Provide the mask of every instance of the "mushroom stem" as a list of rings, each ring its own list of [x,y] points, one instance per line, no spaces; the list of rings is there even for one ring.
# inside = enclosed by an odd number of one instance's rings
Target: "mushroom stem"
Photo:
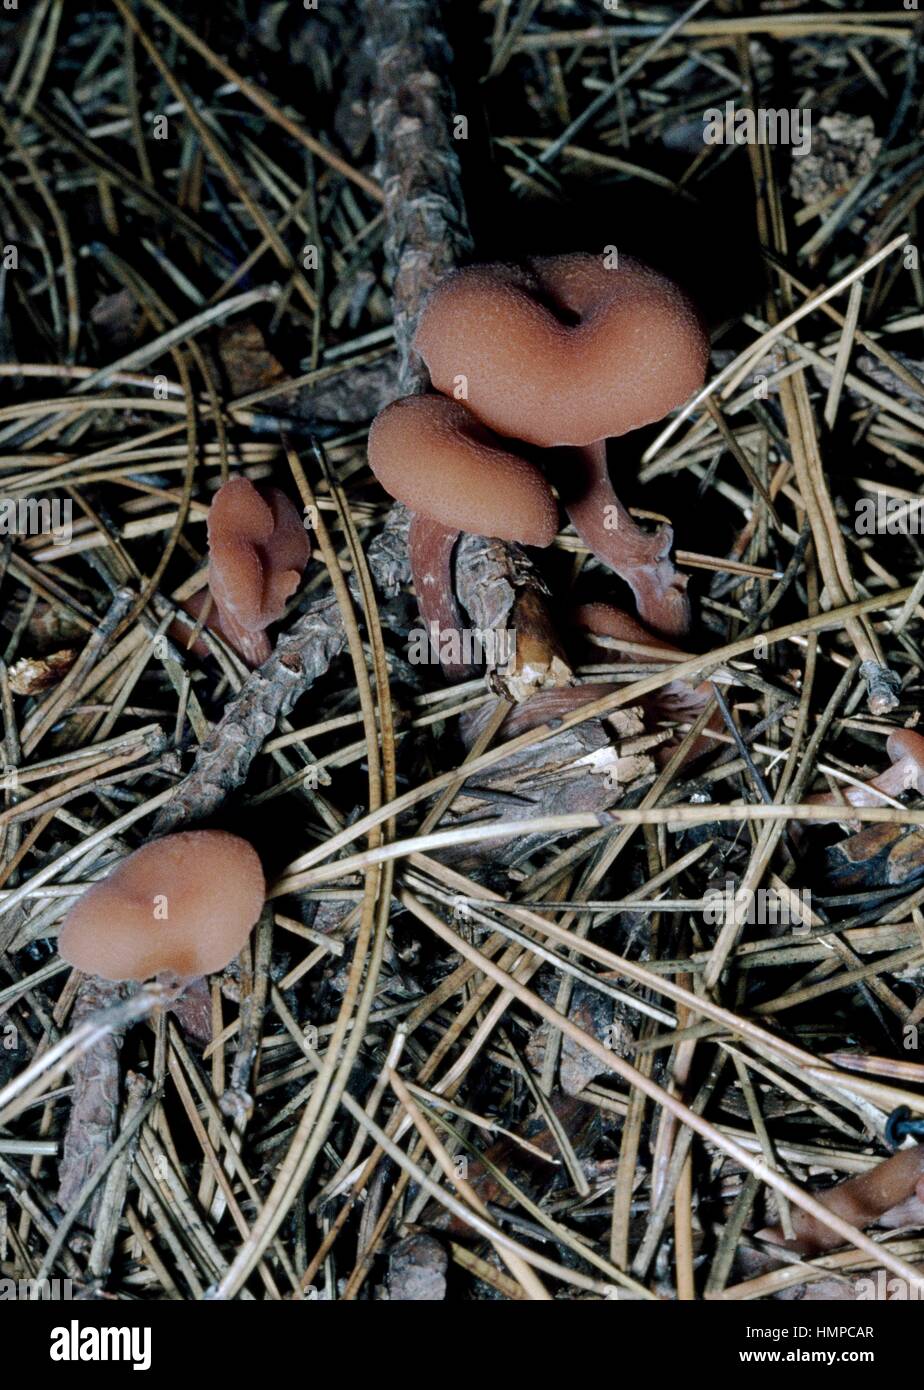
[[[251,669],[256,669],[267,660],[272,650],[272,645],[265,630],[252,631],[242,626],[228,608],[215,599],[211,616],[206,621],[206,625],[210,626],[236,650]]]
[[[607,467],[605,440],[588,446],[563,452],[560,489],[567,512],[579,535],[596,557],[609,566],[632,589],[641,619],[652,630],[673,637],[685,634],[690,626],[690,609],[686,591],[686,578],[677,572],[669,554],[674,540],[672,527],[665,524],[652,534],[639,527],[613,490]]]
[[[476,674],[473,667],[443,657],[443,634],[454,635],[461,651],[464,621],[454,591],[452,562],[453,554],[460,533],[459,529],[451,529],[419,513],[413,514],[409,530],[408,547],[412,578],[417,595],[420,614],[432,651],[438,654],[446,679],[462,681]]]
[[[910,730],[902,729],[892,731],[887,740],[887,753],[892,761],[890,767],[866,783],[859,785],[848,784],[842,788],[844,798],[852,806],[880,805],[884,796],[896,800],[904,791],[924,789],[924,737]],[[808,804],[840,807],[843,803],[831,792],[812,795],[808,799]],[[843,819],[843,813],[831,817],[832,821]]]
[[[252,632],[240,625],[229,611],[224,608],[206,586],[193,594],[184,602],[183,609],[186,615],[224,640],[252,670],[258,668],[270,655],[272,647],[265,631]],[[201,636],[197,636],[190,647],[189,639],[193,630],[178,617],[171,625],[168,631],[170,637],[183,650],[190,650],[203,660],[210,655],[210,648]]]

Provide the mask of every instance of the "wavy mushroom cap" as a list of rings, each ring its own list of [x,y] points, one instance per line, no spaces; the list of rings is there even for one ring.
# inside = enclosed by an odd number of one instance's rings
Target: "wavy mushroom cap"
[[[221,971],[242,949],[264,905],[266,888],[260,860],[249,842],[227,832],[208,830],[177,833],[152,842],[125,858],[105,879],[93,885],[66,915],[57,941],[61,958],[85,973],[111,980],[144,980],[164,971],[183,978]]]
[[[369,433],[369,466],[387,492],[415,512],[451,529],[541,547],[551,544],[558,530],[558,511],[554,495],[537,467],[489,433],[461,403],[433,395],[405,397],[392,403],[377,416]]]
[[[288,497],[275,487],[259,491],[247,478],[237,477],[224,484],[215,495],[208,513],[209,565],[209,585],[219,607],[233,622],[249,632],[260,632],[283,616],[287,599],[296,591],[312,550],[300,514]]]
[[[500,433],[546,447],[560,445],[583,446],[660,420],[702,386],[708,361],[708,337],[702,320],[689,297],[671,280],[630,257],[619,257],[618,266],[608,270],[601,256],[576,254],[531,260],[525,268],[501,264],[471,267],[451,274],[435,289],[424,309],[414,342],[438,391],[451,394],[463,386],[469,406],[480,419]]]

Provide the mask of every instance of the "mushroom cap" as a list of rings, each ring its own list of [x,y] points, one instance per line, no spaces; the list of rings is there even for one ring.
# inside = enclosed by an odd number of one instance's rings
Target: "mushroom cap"
[[[525,268],[501,264],[469,267],[449,275],[435,289],[423,310],[414,345],[426,363],[435,389],[450,394],[464,381],[467,402],[478,418],[501,433],[543,446],[584,445],[658,421],[702,386],[708,361],[708,337],[702,319],[686,294],[669,279],[630,257],[619,256],[618,266],[608,270],[602,257],[582,253],[531,260]]]
[[[679,650],[666,640],[652,633],[639,621],[614,605],[603,602],[593,602],[578,606],[573,613],[573,619],[577,626],[593,635],[605,636],[621,641],[672,651]]]
[[[924,736],[912,730],[903,728],[893,730],[888,736],[886,748],[889,758],[895,763],[902,759],[906,759],[917,764],[924,771]]]
[[[104,879],[90,887],[67,914],[58,937],[60,957],[85,973],[111,980],[144,980],[163,971],[184,977],[208,974],[223,969],[242,949],[263,908],[266,890],[260,859],[245,839],[220,830],[181,832],[153,841],[128,856]]]
[[[554,495],[538,468],[531,461],[506,447],[506,442],[495,438],[461,403],[437,395],[403,397],[386,407],[374,420],[369,437],[369,463],[385,491],[415,511],[451,529],[542,547],[551,544],[558,530],[558,510]]]
[[[312,549],[299,512],[287,496],[275,487],[260,491],[247,479],[239,476],[226,482],[217,492],[210,506],[207,520],[210,558],[209,584],[219,608],[240,626],[251,632],[260,632],[283,616],[286,600],[295,592]]]

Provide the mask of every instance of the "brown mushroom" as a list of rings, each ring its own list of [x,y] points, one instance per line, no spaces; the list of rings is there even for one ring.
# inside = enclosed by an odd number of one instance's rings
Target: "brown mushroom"
[[[241,951],[262,910],[265,898],[265,882],[259,858],[247,840],[221,830],[179,832],[151,842],[122,860],[106,878],[90,887],[69,911],[59,932],[58,947],[61,958],[85,973],[110,980],[145,980],[158,974],[182,979],[220,971]]]
[[[908,729],[895,729],[888,735],[886,749],[891,762],[890,767],[863,785],[845,784],[841,789],[844,797],[851,806],[881,805],[884,797],[895,799],[907,790],[924,791],[924,736]],[[809,804],[838,807],[843,804],[835,792],[813,794],[807,799]],[[844,815],[836,815],[831,820],[842,820]]]
[[[555,497],[538,468],[485,428],[463,405],[443,397],[426,395],[403,398],[386,407],[374,420],[369,437],[369,463],[384,489],[413,512],[409,540],[411,570],[423,621],[428,634],[461,629],[462,624],[454,593],[451,556],[461,531],[542,547],[550,545],[559,527]],[[467,675],[467,668],[450,664],[443,668],[453,676]]]
[[[259,491],[247,478],[239,477],[227,481],[216,493],[208,513],[209,562],[209,586],[214,602],[214,614],[208,624],[229,642],[252,668],[263,663],[272,649],[265,630],[283,616],[287,599],[296,591],[312,550],[299,512],[287,496],[274,486]]]
[[[674,534],[668,525],[651,535],[638,526],[616,496],[607,469],[605,441],[662,418],[702,386],[708,358],[708,338],[693,304],[672,281],[626,256],[610,269],[602,258],[581,254],[531,260],[524,269],[503,265],[477,266],[454,273],[438,286],[425,307],[415,340],[437,390],[460,394],[479,419],[504,434],[547,447],[578,446],[557,454],[563,502],[579,534],[595,555],[630,585],[646,625],[669,635],[680,635],[690,626],[685,579],[677,574],[669,557]]]
[[[650,633],[637,620],[611,604],[598,602],[582,605],[573,614],[574,622],[592,640],[596,635],[640,646],[674,652],[679,650],[670,643]],[[694,687],[687,680],[673,680],[643,699],[642,703],[648,717],[654,722],[663,721],[690,722],[696,719],[714,696],[710,682],[703,682]],[[717,707],[702,733],[695,741],[684,759],[685,764],[715,749],[715,741],[706,736],[708,730],[716,732],[723,728],[724,722],[721,712]],[[655,757],[662,767],[670,759],[679,740],[675,739],[656,750]],[[617,654],[619,659],[637,663],[657,662],[655,653]]]
[[[864,1173],[839,1184],[827,1192],[815,1195],[820,1203],[847,1222],[862,1230],[913,1196],[924,1197],[924,1144],[901,1150]],[[843,1239],[820,1220],[794,1207],[792,1217],[794,1237],[786,1240],[780,1225],[759,1231],[759,1236],[798,1254],[813,1256],[843,1245]]]

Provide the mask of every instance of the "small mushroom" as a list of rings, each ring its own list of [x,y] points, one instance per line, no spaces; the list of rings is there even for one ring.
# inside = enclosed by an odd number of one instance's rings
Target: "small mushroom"
[[[265,882],[259,858],[247,840],[219,830],[181,832],[153,841],[128,856],[104,879],[90,887],[65,916],[58,939],[59,955],[84,973],[110,980],[142,981],[158,974],[183,979],[220,971],[240,952],[260,915],[265,899]]]
[[[634,618],[612,604],[596,602],[579,606],[572,615],[575,623],[592,642],[594,635],[674,653],[678,648],[663,639],[650,633]],[[688,722],[695,720],[708,704],[713,695],[711,684],[705,681],[694,687],[687,681],[679,679],[670,682],[643,699],[642,704],[649,718],[655,722],[664,720]],[[700,736],[694,741],[683,762],[688,763],[705,753],[715,749],[715,742],[707,736],[706,730],[719,731],[724,723],[721,712],[717,707]],[[679,741],[675,739],[655,751],[656,760],[663,766],[670,758]],[[626,654],[618,654],[619,659],[637,663],[657,662],[656,654]]]
[[[862,1230],[913,1196],[924,1197],[924,1145],[917,1144],[910,1148],[903,1149],[865,1172],[839,1184],[827,1192],[815,1195],[820,1203],[847,1222]],[[792,1213],[794,1237],[787,1240],[780,1226],[767,1228],[757,1233],[763,1238],[798,1254],[812,1256],[834,1249],[843,1244],[843,1239],[820,1220],[794,1207]]]
[[[552,544],[559,525],[555,496],[537,467],[484,427],[463,405],[443,397],[426,395],[403,398],[392,403],[375,418],[369,436],[369,465],[389,495],[404,503],[413,512],[409,540],[410,562],[421,614],[428,633],[462,629],[462,622],[455,598],[452,571],[453,550],[461,531],[542,547]],[[465,676],[467,667],[444,667],[448,675]]]
[[[896,800],[903,792],[911,790],[924,791],[924,736],[908,729],[895,729],[888,735],[886,749],[891,762],[890,767],[863,785],[845,784],[841,789],[846,800],[852,806],[880,805],[885,796]],[[839,807],[843,804],[834,792],[814,794],[807,799],[809,804]],[[844,815],[836,815],[831,820],[842,820]]]
[[[214,619],[209,622],[253,668],[263,663],[272,650],[265,630],[283,616],[287,599],[296,591],[312,549],[298,510],[285,494],[273,486],[259,491],[247,478],[236,477],[223,484],[214,497],[208,513],[209,565],[209,586],[214,602]]]
[[[670,280],[627,256],[611,269],[598,256],[578,254],[532,260],[523,268],[501,265],[469,267],[446,278],[433,293],[424,309],[415,342],[438,391],[460,392],[478,418],[503,434],[546,447],[562,446],[551,460],[569,518],[592,553],[629,584],[646,625],[671,636],[686,632],[690,619],[685,578],[677,574],[669,557],[674,533],[668,524],[652,535],[637,525],[614,492],[607,467],[605,441],[659,420],[702,386],[708,359],[708,337],[692,301]]]

